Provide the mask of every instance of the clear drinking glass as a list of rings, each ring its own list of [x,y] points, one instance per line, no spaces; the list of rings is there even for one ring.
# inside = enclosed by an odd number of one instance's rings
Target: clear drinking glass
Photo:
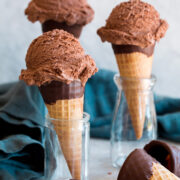
[[[81,180],[88,180],[88,176],[89,148],[89,126],[90,128],[89,121],[90,117],[88,113],[83,113],[83,118],[78,120],[70,120],[54,119],[47,116],[46,121],[46,137],[45,146],[46,150],[45,155],[45,179],[50,180],[66,180],[73,179],[73,178],[68,167],[67,159],[67,156],[71,156],[71,154],[67,154],[66,152],[66,159],[62,150],[64,147],[67,152],[66,145],[68,144],[68,148],[69,146],[69,141],[63,139],[64,131],[64,126],[67,130],[69,134],[65,133],[67,137],[72,137],[71,141],[72,145],[70,148],[74,149],[73,144],[79,144],[78,147],[78,152],[77,159],[71,163],[71,170],[75,172],[77,168],[77,164],[75,161],[80,158],[80,177]],[[78,138],[78,140],[73,134],[75,133],[79,133]],[[57,126],[60,126],[60,128],[58,127],[57,129]],[[59,133],[59,139],[58,137],[57,133],[58,135]],[[60,148],[63,147],[62,149]]]
[[[141,148],[151,140],[156,139],[157,135],[157,127],[155,107],[154,103],[153,90],[156,80],[154,76],[148,79],[132,78],[128,78],[120,77],[118,74],[114,76],[114,81],[118,88],[117,99],[113,119],[111,133],[111,153],[112,163],[114,167],[121,167],[124,161],[131,151],[132,151],[136,148]],[[135,123],[134,125],[135,120],[139,120],[139,122],[145,122],[142,125],[142,136],[138,134],[138,139],[137,136],[137,130],[135,134]],[[133,122],[132,124],[132,120],[131,116],[133,116]],[[138,118],[134,117],[137,115]]]

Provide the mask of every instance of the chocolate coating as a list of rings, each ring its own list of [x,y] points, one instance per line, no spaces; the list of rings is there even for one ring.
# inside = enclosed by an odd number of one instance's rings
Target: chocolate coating
[[[46,84],[45,84],[39,87],[39,89],[43,98],[45,103],[48,104],[53,104],[58,100],[73,99],[82,97],[84,94],[84,85],[83,87],[80,81],[73,81],[73,82],[69,84],[63,83],[65,82],[55,81],[50,82],[52,83]]]
[[[154,51],[154,49],[155,45],[152,45],[145,48],[142,48],[138,46],[132,45],[118,45],[112,44],[112,48],[113,48],[115,54],[124,54],[136,52],[144,53],[145,54],[149,57],[153,55]]]
[[[147,154],[146,151],[145,151],[141,149],[136,149],[128,156],[121,169],[118,178],[118,180],[149,180],[153,173],[152,170],[153,162],[156,163],[157,163],[157,161]]]
[[[79,38],[82,31],[83,25],[79,25],[77,24],[70,26],[65,23],[66,22],[60,23],[59,22],[52,20],[47,20],[49,21],[45,21],[42,25],[42,31],[45,32],[52,31],[50,30],[57,29],[62,29],[72,34],[77,38]]]
[[[155,140],[153,141],[152,141],[144,147],[145,151],[154,158],[173,173],[179,177],[180,177],[180,149],[174,146],[172,146],[162,141],[159,141]],[[169,160],[167,160],[167,158],[169,155]]]

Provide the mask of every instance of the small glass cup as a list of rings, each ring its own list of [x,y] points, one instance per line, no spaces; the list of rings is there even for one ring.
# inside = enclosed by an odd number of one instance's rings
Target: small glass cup
[[[45,179],[52,180],[66,180],[73,179],[73,178],[68,167],[68,164],[61,148],[61,144],[62,140],[67,146],[66,142],[68,141],[62,139],[64,134],[63,133],[63,127],[67,128],[68,126],[68,135],[73,139],[70,141],[73,145],[74,142],[82,142],[79,146],[78,152],[80,152],[80,179],[82,180],[88,180],[88,173],[89,151],[89,126],[90,128],[89,121],[90,117],[88,113],[83,113],[83,118],[79,120],[68,120],[56,119],[50,118],[48,114],[46,120],[46,128],[45,135],[46,133],[45,148]],[[71,163],[71,167],[72,173],[75,173],[77,164],[75,161]],[[79,137],[80,141],[73,137],[73,133],[79,132],[78,139]],[[56,124],[60,124],[60,128],[58,131],[58,128],[54,126]],[[59,139],[57,133],[60,133]],[[64,150],[68,151],[67,150],[64,145]],[[62,137],[61,134],[61,129],[62,131]],[[68,156],[71,155],[72,154],[68,154]],[[69,147],[72,148],[76,148],[74,147]],[[60,139],[61,142],[59,142]],[[75,126],[76,128],[73,127]],[[66,156],[67,158],[67,153]]]
[[[155,108],[154,103],[153,88],[155,84],[156,80],[155,75],[148,79],[134,78],[128,78],[120,77],[118,73],[114,78],[115,84],[117,85],[118,89],[116,104],[115,108],[114,113],[111,132],[111,153],[112,163],[114,167],[121,167],[128,155],[132,151],[136,148],[141,148],[151,140],[156,139],[157,135],[157,125]],[[136,112],[140,117],[133,120],[138,120],[141,122],[145,122],[141,125],[142,129],[142,134],[139,135],[139,138],[137,138],[137,131],[135,131],[135,124],[132,120],[131,115]],[[135,107],[135,110],[132,108]]]

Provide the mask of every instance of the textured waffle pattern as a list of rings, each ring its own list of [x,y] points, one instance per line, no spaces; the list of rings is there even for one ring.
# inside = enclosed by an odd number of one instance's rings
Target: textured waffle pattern
[[[160,164],[156,163],[153,163],[153,174],[151,178],[149,179],[152,180],[180,180],[180,179],[164,167]]]
[[[61,148],[67,163],[70,171],[73,178],[79,180],[81,179],[81,167],[82,147],[82,122],[78,120],[82,119],[83,115],[83,103],[84,99],[83,97],[81,98],[74,99],[68,100],[59,100],[53,105],[47,105],[50,117],[58,120],[52,120],[53,125],[56,132],[58,136],[60,142]]]
[[[77,119],[81,119],[82,118],[83,110],[83,103],[84,97],[82,97],[80,98],[73,99],[67,100],[59,100],[55,102],[57,103],[52,105],[46,104],[47,109],[51,118],[67,120]]]
[[[121,76],[126,77],[146,78],[148,78],[151,76],[152,68],[153,56],[148,57],[144,54],[137,52],[138,53],[122,54],[116,54],[116,57],[118,66]]]
[[[73,178],[77,179],[79,180],[81,177],[81,163],[82,145],[82,122],[81,122],[77,120],[68,120],[63,122],[56,120],[55,120],[51,123],[53,123],[54,127],[59,139],[61,146],[61,148],[67,163]]]
[[[144,124],[145,117],[146,103],[146,99],[147,95],[142,91],[146,88],[146,84],[137,81],[132,83],[127,80],[127,82],[125,81],[123,85],[123,87],[125,94],[128,106],[129,111],[131,116],[132,123],[134,128],[137,139],[140,139],[142,136]],[[120,73],[122,77],[137,78],[150,78],[152,69],[152,66],[153,56],[149,57],[142,53],[136,52],[138,53],[122,54],[116,54],[116,58]]]
[[[140,139],[142,136],[144,125],[145,118],[146,104],[146,94],[145,94],[142,92],[134,90],[126,90],[125,93],[127,103],[133,126],[137,139]]]

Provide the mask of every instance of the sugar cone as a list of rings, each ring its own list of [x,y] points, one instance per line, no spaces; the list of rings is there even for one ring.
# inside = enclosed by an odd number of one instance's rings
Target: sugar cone
[[[61,147],[63,153],[70,171],[73,179],[81,180],[81,167],[82,135],[82,124],[81,120],[83,116],[84,89],[80,80],[76,80],[69,84],[59,81],[53,81],[49,84],[45,84],[40,87],[39,88],[45,103],[49,113],[49,115],[52,119],[51,121],[58,136]]]
[[[151,180],[180,180],[177,176],[176,176],[163,166],[161,164],[157,163],[153,163],[153,165],[152,169],[153,173],[150,179]]]
[[[80,121],[78,120],[82,119],[83,115],[83,105],[84,97],[79,98],[64,100],[60,100],[56,101],[56,103],[52,105],[46,104],[50,117],[56,119],[52,121],[53,124],[56,132],[58,136],[61,147],[63,153],[67,163],[72,176],[72,178],[80,180],[81,178],[81,157],[82,149],[82,125]],[[60,121],[57,119],[62,119],[64,121]]]
[[[129,79],[125,80],[124,81],[123,88],[124,90],[128,106],[129,111],[130,113],[133,126],[136,136],[137,139],[140,139],[142,136],[145,118],[146,104],[146,99],[147,95],[144,90],[146,89],[146,84],[143,82],[136,80],[138,81],[129,81]],[[125,53],[115,54],[119,70],[122,77],[133,78],[150,78],[151,76],[153,57],[153,55],[149,56],[143,53],[139,52],[133,52],[131,53]]]

